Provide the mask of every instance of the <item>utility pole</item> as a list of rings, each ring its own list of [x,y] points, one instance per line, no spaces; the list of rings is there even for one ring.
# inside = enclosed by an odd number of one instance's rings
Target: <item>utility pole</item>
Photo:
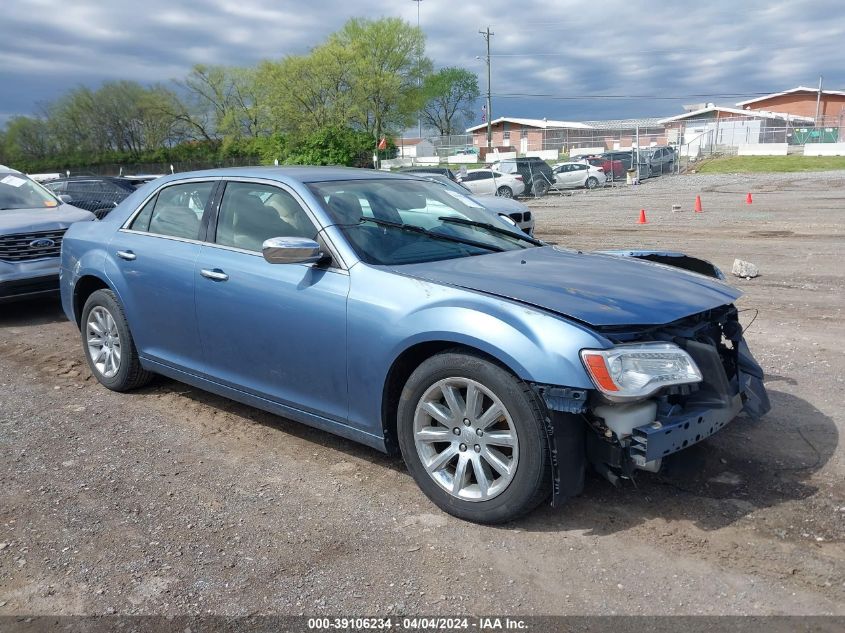
[[[814,122],[817,127],[819,124],[820,108],[820,103],[822,91],[822,84],[823,78],[820,74],[819,81],[819,85],[817,95],[817,97],[815,118]]]
[[[417,4],[417,23],[418,31],[420,28],[420,7],[422,0],[411,0]],[[421,86],[421,59],[418,54],[418,88],[422,87]],[[418,138],[422,140],[421,116],[421,112],[418,115]]]
[[[492,148],[492,135],[491,122],[492,118],[491,99],[491,66],[490,43],[490,38],[495,34],[490,31],[489,25],[485,31],[479,31],[486,41],[487,88],[486,105],[487,139],[487,148]]]

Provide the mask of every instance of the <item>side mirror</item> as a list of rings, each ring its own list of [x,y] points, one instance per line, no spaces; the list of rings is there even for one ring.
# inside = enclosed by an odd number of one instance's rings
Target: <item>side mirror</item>
[[[509,216],[503,213],[500,213],[499,216],[501,218],[506,222],[511,225],[515,227],[520,228],[515,220]]]
[[[265,260],[272,264],[317,263],[326,257],[318,243],[312,239],[297,237],[276,237],[264,241],[262,245],[262,253]]]
[[[71,203],[72,201],[72,197],[66,194],[62,194],[57,196],[63,203]]]

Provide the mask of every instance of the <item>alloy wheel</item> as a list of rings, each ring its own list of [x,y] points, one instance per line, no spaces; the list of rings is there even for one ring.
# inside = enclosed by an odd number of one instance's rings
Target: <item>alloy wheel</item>
[[[120,369],[121,355],[121,344],[120,335],[115,320],[110,312],[104,306],[96,306],[90,311],[86,324],[86,332],[87,350],[93,365],[104,378],[113,378]]]
[[[427,389],[417,404],[414,416],[414,442],[419,457],[429,476],[450,495],[466,501],[487,501],[501,494],[513,480],[518,465],[519,445],[515,426],[509,412],[498,397],[483,384],[467,378],[454,377],[440,380]]]

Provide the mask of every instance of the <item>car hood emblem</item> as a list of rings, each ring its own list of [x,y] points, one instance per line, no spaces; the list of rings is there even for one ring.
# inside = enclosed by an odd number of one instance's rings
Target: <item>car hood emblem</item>
[[[54,240],[47,238],[39,238],[41,239],[36,239],[30,242],[28,246],[31,248],[47,248],[55,246]]]

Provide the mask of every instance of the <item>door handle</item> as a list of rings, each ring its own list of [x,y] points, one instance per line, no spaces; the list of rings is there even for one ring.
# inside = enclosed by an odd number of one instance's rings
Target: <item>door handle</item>
[[[136,255],[131,251],[116,251],[117,256],[124,260],[131,261],[136,259]]]
[[[224,272],[218,269],[211,270],[207,269],[201,269],[200,274],[204,277],[216,281],[224,281],[228,280],[229,276]]]

